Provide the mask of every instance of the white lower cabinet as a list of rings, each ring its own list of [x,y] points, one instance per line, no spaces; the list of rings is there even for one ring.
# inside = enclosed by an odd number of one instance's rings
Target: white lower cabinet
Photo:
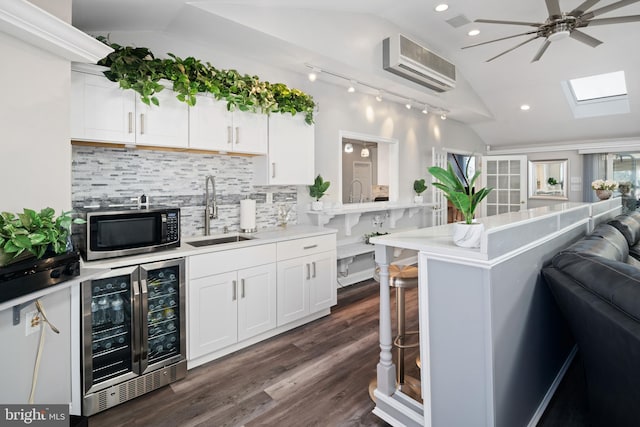
[[[336,250],[332,251],[278,262],[277,285],[278,305],[277,315],[278,327],[304,317],[310,314],[330,307],[336,304],[337,292],[335,284],[336,272]]]
[[[328,314],[329,308],[337,303],[336,274],[336,236],[329,234],[188,256],[188,357],[191,367],[198,365]]]
[[[292,322],[315,312],[331,307],[337,303],[336,272],[336,245],[335,234],[292,240],[277,244],[277,292],[278,298],[277,322],[279,326]]]
[[[267,265],[214,275],[192,280],[190,284],[190,324],[199,326],[190,330],[189,354],[192,358],[201,356],[247,339],[276,327],[276,264]]]

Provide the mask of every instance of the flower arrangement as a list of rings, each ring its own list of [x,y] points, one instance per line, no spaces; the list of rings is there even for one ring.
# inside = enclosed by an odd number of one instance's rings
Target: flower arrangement
[[[591,185],[592,189],[597,190],[614,190],[618,187],[618,183],[616,181],[608,180],[596,179],[598,180],[593,181]]]

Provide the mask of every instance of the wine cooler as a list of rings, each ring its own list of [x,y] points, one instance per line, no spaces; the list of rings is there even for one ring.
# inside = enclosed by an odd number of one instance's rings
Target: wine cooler
[[[94,414],[185,377],[186,373],[185,306],[185,259],[178,259],[115,269],[82,284],[81,291],[82,305],[82,383],[83,387],[82,414],[86,416]]]

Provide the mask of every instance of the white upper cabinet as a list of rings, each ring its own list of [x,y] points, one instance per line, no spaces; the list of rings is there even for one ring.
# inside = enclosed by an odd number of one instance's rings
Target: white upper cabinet
[[[269,185],[309,185],[314,183],[314,125],[305,124],[303,113],[292,116],[288,114],[273,114],[269,115],[269,145],[268,156],[254,159],[255,169],[255,183]]]
[[[116,84],[110,81],[103,76],[89,74],[78,72],[71,72],[71,139],[75,140],[109,142],[130,143],[135,143],[135,107],[137,94],[132,91],[124,91]]]
[[[72,71],[71,76],[71,139],[76,140],[175,147],[188,148],[188,106],[176,99],[173,91],[168,88],[156,94],[161,106],[148,106],[141,102],[137,93],[133,91],[120,89],[118,84],[110,81],[100,74]]]
[[[261,114],[238,111],[228,112],[226,102],[215,100],[212,96],[198,95],[195,107],[190,107],[189,126],[190,137],[189,144],[190,148],[228,152],[256,154],[267,154],[267,118],[266,114]]]

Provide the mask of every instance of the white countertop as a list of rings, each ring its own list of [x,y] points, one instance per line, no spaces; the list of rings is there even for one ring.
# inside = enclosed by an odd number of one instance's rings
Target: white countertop
[[[458,247],[452,242],[452,235],[453,223],[440,226],[410,230],[371,238],[369,242],[379,245],[390,246],[428,252],[435,252],[445,256],[460,257],[468,259],[486,260],[490,258],[487,252],[487,239],[499,232],[515,232],[508,230],[514,227],[518,227],[563,214],[584,211],[592,206],[598,204],[568,202],[555,205],[502,214],[488,217],[478,218],[478,221],[483,223],[485,228],[485,238],[483,238],[484,247],[475,249]]]
[[[313,215],[342,215],[356,213],[361,213],[381,211],[411,208],[419,208],[432,207],[436,205],[435,203],[423,202],[425,203],[401,202],[368,202],[366,203],[360,203],[344,204],[340,206],[325,209],[318,211],[307,211],[306,213]]]
[[[184,257],[201,254],[273,243],[289,240],[337,233],[337,230],[328,228],[306,225],[290,225],[285,228],[279,227],[266,229],[253,233],[242,233],[232,232],[224,234],[214,234],[207,236],[201,236],[183,239],[180,247],[145,254],[100,260],[92,261],[82,261],[81,268],[105,268],[109,269]],[[249,237],[250,240],[199,247],[188,245],[189,242],[237,235]]]

